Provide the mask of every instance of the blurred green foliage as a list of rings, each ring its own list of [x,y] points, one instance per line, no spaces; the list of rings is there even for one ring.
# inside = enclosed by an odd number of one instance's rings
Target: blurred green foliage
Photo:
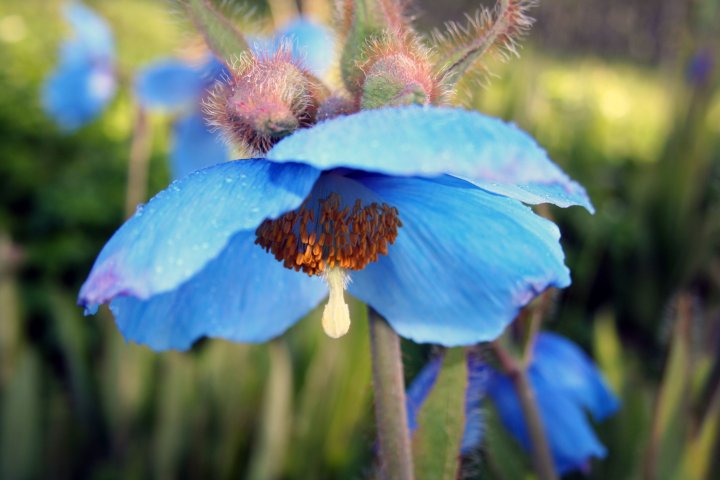
[[[116,32],[124,88],[100,120],[72,135],[63,135],[40,110],[38,93],[43,78],[54,64],[58,43],[66,31],[54,0],[5,0],[0,6],[0,336],[0,478],[371,478],[374,443],[367,322],[361,305],[353,304],[353,332],[339,341],[329,341],[321,333],[317,311],[270,345],[238,345],[216,340],[201,341],[190,353],[157,353],[124,342],[106,311],[86,319],[74,303],[75,295],[101,246],[122,221],[133,105],[128,84],[134,68],[157,57],[171,54],[190,39],[162,2],[132,0],[86,2],[107,17]],[[715,27],[689,17],[678,56],[655,68],[626,61],[544,52],[540,38],[517,60],[490,67],[497,76],[487,89],[468,82],[462,100],[466,105],[515,121],[534,135],[567,172],[587,186],[598,212],[592,217],[578,209],[550,211],[561,227],[574,285],[559,296],[550,324],[591,350],[624,404],[620,414],[598,427],[609,458],[592,466],[591,478],[702,479],[720,476],[720,303],[720,98],[717,93],[718,73],[702,82],[688,82],[683,67],[702,48],[720,51]],[[485,448],[462,462],[465,478],[527,478],[529,462],[489,410]],[[155,118],[149,189],[156,192],[167,183],[167,118]],[[405,343],[408,378],[424,363],[430,348]],[[703,11],[713,8],[710,2],[696,2]]]

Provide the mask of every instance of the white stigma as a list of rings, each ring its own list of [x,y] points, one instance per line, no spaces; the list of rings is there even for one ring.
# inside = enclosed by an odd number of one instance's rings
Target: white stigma
[[[324,276],[329,288],[329,295],[328,302],[323,310],[322,321],[322,325],[325,332],[330,338],[338,338],[346,334],[350,327],[350,318],[349,309],[344,299],[344,291],[347,284],[347,276],[344,270],[339,268],[331,268]]]

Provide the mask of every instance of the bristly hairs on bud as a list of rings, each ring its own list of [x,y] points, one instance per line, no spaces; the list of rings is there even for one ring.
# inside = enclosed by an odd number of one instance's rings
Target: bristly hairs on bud
[[[411,24],[413,18],[407,14],[410,6],[410,0],[378,0],[380,7],[385,18],[390,31],[396,32],[400,35],[406,35],[413,32]]]
[[[404,31],[386,31],[382,37],[370,42],[362,56],[367,60],[358,67],[363,73],[360,79],[361,83],[357,89],[363,93],[358,105],[364,109],[375,108],[391,105],[395,106],[411,104],[435,104],[443,97],[443,92],[430,60],[430,52],[410,29]]]
[[[411,24],[412,19],[407,13],[411,3],[411,0],[369,0],[371,1],[362,1],[364,8],[371,10],[365,13],[371,17],[376,17],[375,21],[390,30],[395,31],[405,32],[412,29]],[[348,34],[351,30],[357,14],[356,8],[357,0],[335,0],[335,21],[337,29],[341,34]],[[382,21],[378,20],[382,17]]]
[[[480,57],[489,52],[495,52],[505,61],[510,55],[517,55],[517,41],[528,32],[534,21],[526,12],[537,4],[537,0],[499,0],[494,10],[480,9],[474,17],[469,17],[466,26],[455,23],[447,24],[445,33],[433,32],[435,48],[442,63],[437,63],[437,70],[447,91],[451,91],[466,72]]]
[[[311,126],[316,122],[319,105],[329,95],[321,82],[292,58],[290,43],[285,43],[274,53],[267,54],[243,53],[230,67],[229,77],[217,83],[202,105],[209,124],[221,132],[229,144],[256,154],[264,154],[278,141],[298,129]]]
[[[362,84],[360,67],[367,59],[364,55],[367,51],[366,46],[379,39],[388,32],[411,32],[412,28],[404,12],[405,5],[407,0],[338,0],[336,4],[338,29],[341,33],[343,44],[341,59],[341,72],[343,81],[346,87],[353,95],[358,96],[362,93],[358,88]]]

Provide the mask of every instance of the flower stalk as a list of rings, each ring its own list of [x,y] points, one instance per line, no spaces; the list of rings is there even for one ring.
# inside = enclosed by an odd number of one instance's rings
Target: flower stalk
[[[371,308],[369,312],[371,347],[373,362],[373,377],[381,475],[381,479],[404,480],[412,480],[414,476],[407,416],[401,351],[399,337],[383,318]]]
[[[129,218],[135,211],[137,205],[145,201],[147,196],[148,170],[149,166],[151,143],[151,134],[149,120],[147,113],[143,107],[138,106],[131,143],[128,167],[128,177],[126,191],[125,216]]]
[[[503,348],[499,341],[495,341],[491,344],[504,370],[510,377],[517,392],[530,439],[533,465],[536,472],[541,480],[554,480],[558,479],[544,427],[539,411],[535,394],[527,374],[527,365],[521,365]]]

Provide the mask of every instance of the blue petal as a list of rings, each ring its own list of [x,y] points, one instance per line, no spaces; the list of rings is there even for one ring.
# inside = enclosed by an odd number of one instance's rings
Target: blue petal
[[[266,217],[274,218],[287,211],[297,208],[309,193],[320,172],[311,167],[299,164],[278,165],[259,159],[223,163],[197,172],[172,183],[167,189],[159,193],[119,229],[102,250],[80,293],[79,303],[89,308],[120,295],[127,295],[143,299],[175,289],[195,275],[220,254],[234,235],[240,232],[254,230]]]
[[[472,351],[468,351],[467,357],[468,361],[468,385],[466,393],[466,423],[461,448],[461,453],[469,453],[476,449],[482,442],[484,435],[484,427],[485,423],[483,411],[481,407],[481,402],[485,399],[490,375],[489,369],[479,356]]]
[[[77,47],[82,49],[88,56],[95,57],[112,58],[114,55],[114,42],[112,33],[106,21],[90,9],[82,4],[74,2],[66,6],[63,10],[64,15],[75,31]]]
[[[203,336],[218,337],[239,342],[263,342],[281,334],[316,305],[327,293],[325,283],[318,277],[309,277],[285,268],[272,256],[254,244],[255,234],[247,231],[236,235],[222,253],[191,279],[174,290],[142,300],[126,296],[116,297],[110,305],[119,327],[127,339],[147,345],[156,350],[189,348],[195,340]]]
[[[171,149],[171,166],[173,179],[181,178],[195,171],[226,161],[230,159],[229,150],[218,134],[211,132],[208,128],[203,118],[199,112],[177,120],[174,126],[174,136]]]
[[[603,458],[606,454],[606,449],[598,440],[580,406],[548,384],[542,376],[535,374],[531,370],[529,374],[531,383],[538,402],[538,406],[556,468],[561,473],[584,468],[592,457]],[[530,451],[530,441],[521,406],[514,387],[509,378],[501,374],[494,374],[490,384],[489,393],[493,399],[495,406],[504,425],[526,450]]]
[[[447,108],[411,106],[407,107],[372,110],[333,119],[306,130],[299,131],[278,143],[268,154],[268,158],[279,161],[302,161],[322,169],[344,167],[395,175],[432,177],[447,173],[465,179],[486,190],[530,203],[548,202],[563,207],[580,204],[592,212],[592,206],[583,188],[564,174],[530,136],[515,126],[476,112]]]
[[[331,31],[326,27],[305,18],[298,18],[285,26],[276,35],[274,45],[277,49],[282,42],[289,41],[292,47],[292,53],[293,57],[315,74],[322,77],[326,75],[333,63],[335,54],[335,39]]]
[[[394,245],[390,246],[389,253],[359,272],[353,272],[349,289],[351,293],[372,306],[387,319],[398,333],[417,342],[430,342],[448,346],[467,345],[495,339],[529,301],[550,286],[564,287],[570,284],[569,273],[563,262],[564,256],[559,243],[559,231],[554,224],[534,214],[529,208],[514,200],[489,193],[474,187],[462,188],[427,179],[382,177],[367,177],[361,181],[387,203],[398,208],[402,225]]]
[[[201,94],[205,88],[206,82],[201,71],[183,62],[170,59],[165,59],[154,63],[141,70],[136,77],[136,93],[141,104],[147,108],[163,108],[167,109],[193,106],[199,102]]]
[[[86,62],[77,62],[70,64],[61,64],[56,71],[51,74],[43,87],[42,98],[43,107],[49,116],[53,117],[60,127],[67,130],[74,130],[98,116],[113,96],[116,89],[116,80],[111,71],[103,66]]]
[[[564,337],[553,333],[543,332],[538,336],[534,350],[533,368],[550,384],[564,395],[590,411],[598,421],[616,412],[620,405],[619,401],[606,384],[601,373],[586,354],[576,345]]]
[[[414,432],[417,428],[417,417],[427,397],[430,393],[438,377],[442,364],[443,356],[436,356],[427,363],[423,368],[415,377],[406,392],[406,398],[408,421],[409,431]]]
[[[206,87],[209,87],[217,81],[228,77],[230,73],[225,64],[221,62],[214,56],[210,56],[208,60],[202,68],[201,71],[202,76],[205,81]]]

